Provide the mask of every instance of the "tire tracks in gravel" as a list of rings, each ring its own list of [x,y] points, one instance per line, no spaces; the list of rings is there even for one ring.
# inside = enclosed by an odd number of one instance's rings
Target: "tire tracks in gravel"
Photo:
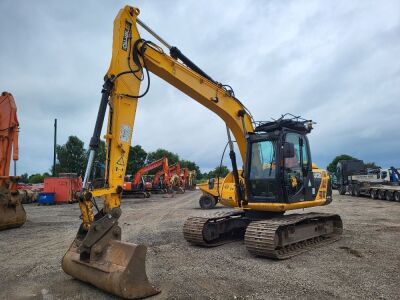
[[[136,203],[133,201],[130,203],[125,202],[122,208],[123,213],[120,221],[120,225],[127,241],[133,241],[142,232],[154,231],[163,227],[162,224],[169,221],[175,222],[175,221],[179,222],[181,217],[182,218],[182,224],[184,221],[183,215],[189,216],[189,211],[192,207],[192,203],[188,200],[195,198],[196,192],[191,192],[183,194],[175,195],[175,198],[163,198],[157,194],[157,201]],[[188,213],[185,213],[185,207],[187,207]],[[144,207],[136,207],[142,205]]]

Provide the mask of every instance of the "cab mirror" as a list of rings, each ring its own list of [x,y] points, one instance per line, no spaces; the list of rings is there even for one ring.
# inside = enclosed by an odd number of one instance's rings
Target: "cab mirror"
[[[213,178],[209,179],[208,184],[208,186],[211,191],[214,187],[215,180],[216,179]]]
[[[283,146],[283,154],[284,158],[293,158],[295,155],[295,150],[294,145],[293,143],[285,142]]]

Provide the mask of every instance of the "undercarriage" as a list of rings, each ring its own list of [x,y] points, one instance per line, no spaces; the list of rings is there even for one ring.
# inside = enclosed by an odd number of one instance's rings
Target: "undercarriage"
[[[192,217],[187,219],[184,225],[183,231],[185,239],[192,244],[208,247],[212,247],[237,240],[244,240],[247,250],[254,255],[275,259],[286,259],[313,249],[318,246],[338,240],[342,232],[342,222],[340,216],[335,214],[315,213],[282,215],[284,214],[267,214],[263,217],[258,214],[253,214],[238,210],[225,213],[220,213],[210,217]]]

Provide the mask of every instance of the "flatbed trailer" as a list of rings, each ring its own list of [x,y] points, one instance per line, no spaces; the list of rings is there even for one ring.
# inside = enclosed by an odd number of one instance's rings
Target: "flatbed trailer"
[[[391,201],[395,201],[400,202],[400,185],[392,185],[388,183],[386,184],[380,180],[372,179],[371,180],[365,179],[359,179],[349,178],[349,183],[344,191],[343,187],[340,191],[339,189],[340,194],[345,194],[346,192],[353,196],[358,197],[362,195],[371,197],[373,199],[386,200]],[[356,177],[362,176],[361,174]],[[348,177],[354,177],[353,175]]]
[[[347,193],[353,196],[358,197],[362,195],[376,199],[400,202],[400,186],[398,182],[390,182],[384,179],[377,173],[368,174],[363,162],[358,160],[353,160],[349,161],[341,161],[338,163],[336,175],[338,176],[338,189],[340,194],[343,195]]]
[[[373,187],[369,190],[369,194],[371,198],[376,199],[392,201],[394,200],[395,201],[400,202],[400,186],[382,185],[378,185]]]

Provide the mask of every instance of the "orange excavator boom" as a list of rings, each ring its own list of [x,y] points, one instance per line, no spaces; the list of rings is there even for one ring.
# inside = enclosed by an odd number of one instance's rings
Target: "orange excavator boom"
[[[150,171],[160,167],[161,167],[162,165],[163,169],[168,168],[168,158],[164,157],[163,158],[150,163],[138,170],[133,179],[132,183],[135,185],[139,184],[141,181],[142,176]]]
[[[163,169],[159,170],[155,175],[153,179],[153,184],[154,186],[158,186],[159,185],[161,176],[163,176],[163,184],[167,186],[169,185],[170,173],[168,163],[167,163],[163,165]]]
[[[181,173],[183,184],[186,190],[188,184],[188,180],[189,170],[186,166],[185,168],[182,168],[182,172]]]
[[[11,93],[3,92],[0,97],[0,230],[9,228],[18,227],[24,224],[26,220],[26,214],[21,202],[20,196],[16,188],[17,188],[16,166],[16,162],[19,157],[18,145],[19,125],[17,114],[17,109],[15,101]],[[11,158],[14,162],[14,176],[10,176],[10,170]]]
[[[180,193],[183,193],[184,191],[184,186],[183,181],[181,175],[181,170],[180,163],[178,162],[169,167],[169,175],[171,183],[173,189]]]

